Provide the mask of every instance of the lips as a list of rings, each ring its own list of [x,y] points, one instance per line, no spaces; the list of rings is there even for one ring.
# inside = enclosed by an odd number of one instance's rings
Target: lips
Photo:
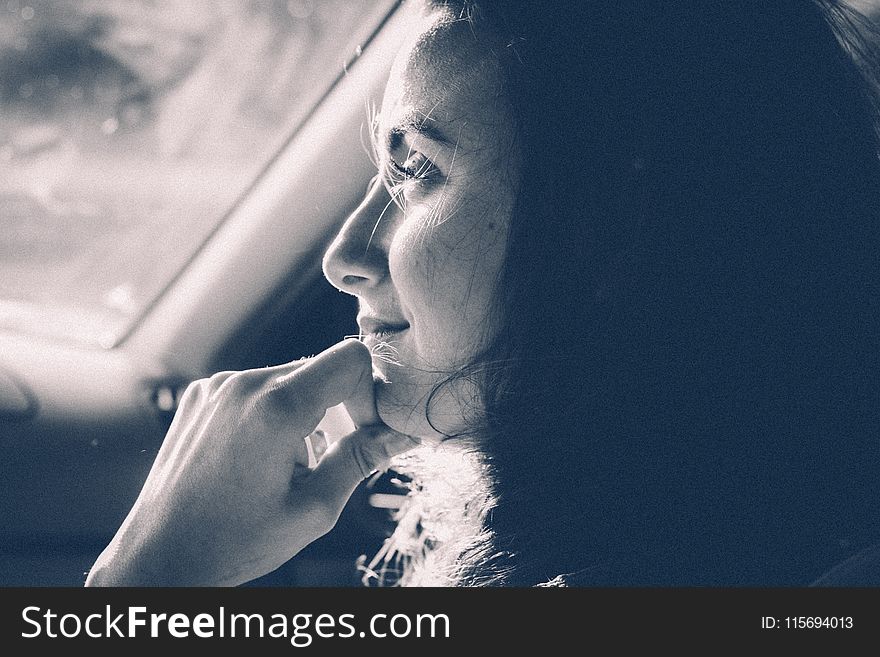
[[[372,317],[362,317],[358,319],[358,324],[362,333],[366,336],[373,336],[381,338],[386,338],[390,336],[401,332],[409,328],[409,323],[402,320],[389,320]]]

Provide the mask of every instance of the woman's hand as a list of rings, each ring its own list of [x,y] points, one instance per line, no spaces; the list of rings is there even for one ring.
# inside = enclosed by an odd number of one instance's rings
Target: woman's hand
[[[390,457],[415,445],[416,441],[383,425],[375,411],[371,359],[367,346],[355,340],[345,340],[313,358],[271,368],[220,373],[189,385],[138,499],[117,534],[97,560],[86,581],[86,586],[227,586],[241,584],[276,569],[310,543],[332,529],[356,485],[377,468],[386,466]],[[343,402],[357,429],[327,448],[320,435],[313,437],[315,453],[322,454],[316,466],[310,469],[305,437],[314,431],[328,409]]]

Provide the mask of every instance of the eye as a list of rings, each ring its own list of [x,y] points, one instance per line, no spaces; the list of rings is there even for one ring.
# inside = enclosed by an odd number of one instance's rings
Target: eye
[[[420,152],[409,152],[404,162],[400,163],[393,155],[388,158],[389,178],[393,184],[399,185],[411,181],[425,181],[437,176],[439,172],[437,168],[430,159]]]
[[[395,204],[405,210],[409,198],[430,190],[434,182],[441,178],[441,172],[428,157],[418,151],[407,151],[405,160],[401,163],[393,151],[387,159],[384,168],[387,188]]]

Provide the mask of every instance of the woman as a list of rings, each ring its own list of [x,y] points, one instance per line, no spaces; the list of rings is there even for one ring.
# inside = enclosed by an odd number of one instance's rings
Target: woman
[[[313,359],[260,371],[220,374],[189,388],[134,510],[89,575],[88,584],[238,584],[270,571],[330,528],[358,480],[421,442],[394,466],[412,477],[412,493],[395,535],[367,571],[406,584],[535,586],[545,584],[804,585],[880,539],[875,464],[880,463],[877,221],[880,189],[873,91],[857,68],[873,64],[857,14],[832,0],[763,2],[567,3],[562,7],[465,0],[429,4],[422,25],[396,59],[374,130],[380,174],[325,256],[325,274],[335,286],[358,297],[362,342],[346,341]],[[322,434],[313,432],[326,408],[344,402],[358,429],[323,453]],[[310,469],[303,438],[310,434],[321,460]]]

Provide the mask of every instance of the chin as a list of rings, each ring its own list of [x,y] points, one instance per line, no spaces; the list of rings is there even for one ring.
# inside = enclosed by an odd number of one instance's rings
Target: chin
[[[382,421],[396,431],[418,438],[423,442],[436,444],[449,437],[460,433],[466,429],[464,418],[472,415],[457,400],[473,398],[473,390],[466,396],[464,388],[473,388],[471,383],[459,382],[442,386],[432,398],[432,392],[445,377],[437,377],[430,381],[414,381],[407,376],[405,367],[385,365],[382,369],[382,379],[376,380],[375,391],[377,411]],[[431,398],[429,423],[427,402]]]
[[[378,380],[375,385],[376,406],[379,417],[387,425],[396,431],[418,438],[424,442],[438,442],[444,438],[443,434],[431,427],[426,414],[426,400],[430,392],[430,388],[421,393],[422,387],[386,379]]]

